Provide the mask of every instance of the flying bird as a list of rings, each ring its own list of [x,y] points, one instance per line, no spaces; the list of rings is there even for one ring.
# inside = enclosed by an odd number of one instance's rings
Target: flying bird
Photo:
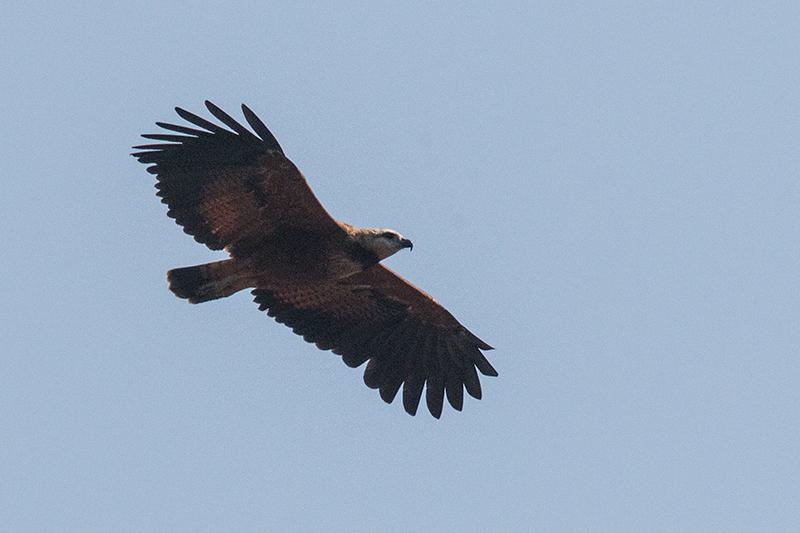
[[[207,100],[206,108],[230,130],[177,107],[175,112],[194,127],[157,122],[158,126],[173,133],[143,134],[144,138],[160,142],[136,146],[134,155],[157,179],[157,194],[168,207],[168,214],[188,235],[213,250],[226,250],[229,259],[169,271],[166,276],[172,293],[195,304],[225,297],[250,288],[260,309],[317,347],[341,355],[346,365],[356,368],[368,361],[364,374],[366,386],[379,390],[382,399],[391,404],[402,386],[403,409],[415,416],[424,388],[427,406],[433,417],[440,418],[445,394],[453,409],[462,410],[464,391],[478,400],[482,395],[478,374],[498,376],[482,352],[493,348],[466,329],[441,304],[379,262],[402,249],[412,249],[412,242],[393,230],[359,228],[333,219],[314,195],[302,173],[286,156],[272,133],[246,105],[241,108],[252,132]]]

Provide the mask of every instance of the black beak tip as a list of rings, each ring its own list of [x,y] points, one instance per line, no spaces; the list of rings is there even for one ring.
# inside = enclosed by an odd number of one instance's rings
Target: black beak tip
[[[403,246],[409,248],[409,250],[413,250],[413,242],[407,239],[403,242]]]

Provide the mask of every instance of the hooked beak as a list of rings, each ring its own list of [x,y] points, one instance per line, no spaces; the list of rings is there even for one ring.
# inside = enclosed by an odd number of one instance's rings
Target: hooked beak
[[[408,248],[411,250],[413,250],[413,244],[410,240],[403,238],[401,241],[401,246],[404,248]]]

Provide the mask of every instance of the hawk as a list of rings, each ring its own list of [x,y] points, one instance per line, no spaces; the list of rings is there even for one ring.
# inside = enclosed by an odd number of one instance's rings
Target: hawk
[[[175,112],[194,127],[157,122],[158,126],[171,132],[141,135],[159,143],[136,146],[134,155],[157,179],[157,194],[168,207],[168,214],[193,238],[213,250],[225,250],[230,258],[206,264],[170,270],[166,276],[172,293],[194,304],[225,297],[250,288],[260,309],[317,347],[342,356],[343,362],[354,369],[368,361],[364,374],[366,386],[380,391],[381,399],[390,404],[401,388],[405,412],[415,416],[424,389],[428,411],[439,419],[445,395],[453,409],[462,410],[464,391],[478,400],[482,395],[478,374],[498,376],[482,352],[493,348],[465,328],[441,304],[379,262],[402,249],[412,249],[412,242],[393,230],[359,228],[333,219],[314,195],[303,175],[287,157],[271,132],[245,104],[241,108],[252,132],[207,100],[206,107],[227,129],[177,107]]]

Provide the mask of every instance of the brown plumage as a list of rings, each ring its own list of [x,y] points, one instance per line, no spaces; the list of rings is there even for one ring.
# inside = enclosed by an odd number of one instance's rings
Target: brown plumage
[[[160,143],[137,146],[133,155],[157,176],[158,195],[169,208],[168,214],[199,242],[214,250],[226,249],[231,258],[213,263],[171,270],[167,275],[171,291],[194,304],[224,297],[250,287],[260,308],[317,347],[341,355],[346,364],[355,368],[369,360],[363,378],[369,387],[379,389],[381,397],[390,404],[403,385],[403,407],[414,416],[425,387],[427,408],[436,419],[441,415],[444,395],[455,409],[462,410],[464,388],[473,398],[482,398],[477,370],[492,377],[498,374],[480,351],[493,349],[465,328],[435,300],[379,263],[402,248],[411,248],[411,242],[391,230],[357,228],[334,220],[317,200],[300,171],[285,156],[276,139],[252,111],[243,104],[242,109],[253,133],[208,101],[207,110],[231,130],[224,128],[177,107],[177,114],[200,129],[162,123],[156,125],[176,133],[142,135]]]

